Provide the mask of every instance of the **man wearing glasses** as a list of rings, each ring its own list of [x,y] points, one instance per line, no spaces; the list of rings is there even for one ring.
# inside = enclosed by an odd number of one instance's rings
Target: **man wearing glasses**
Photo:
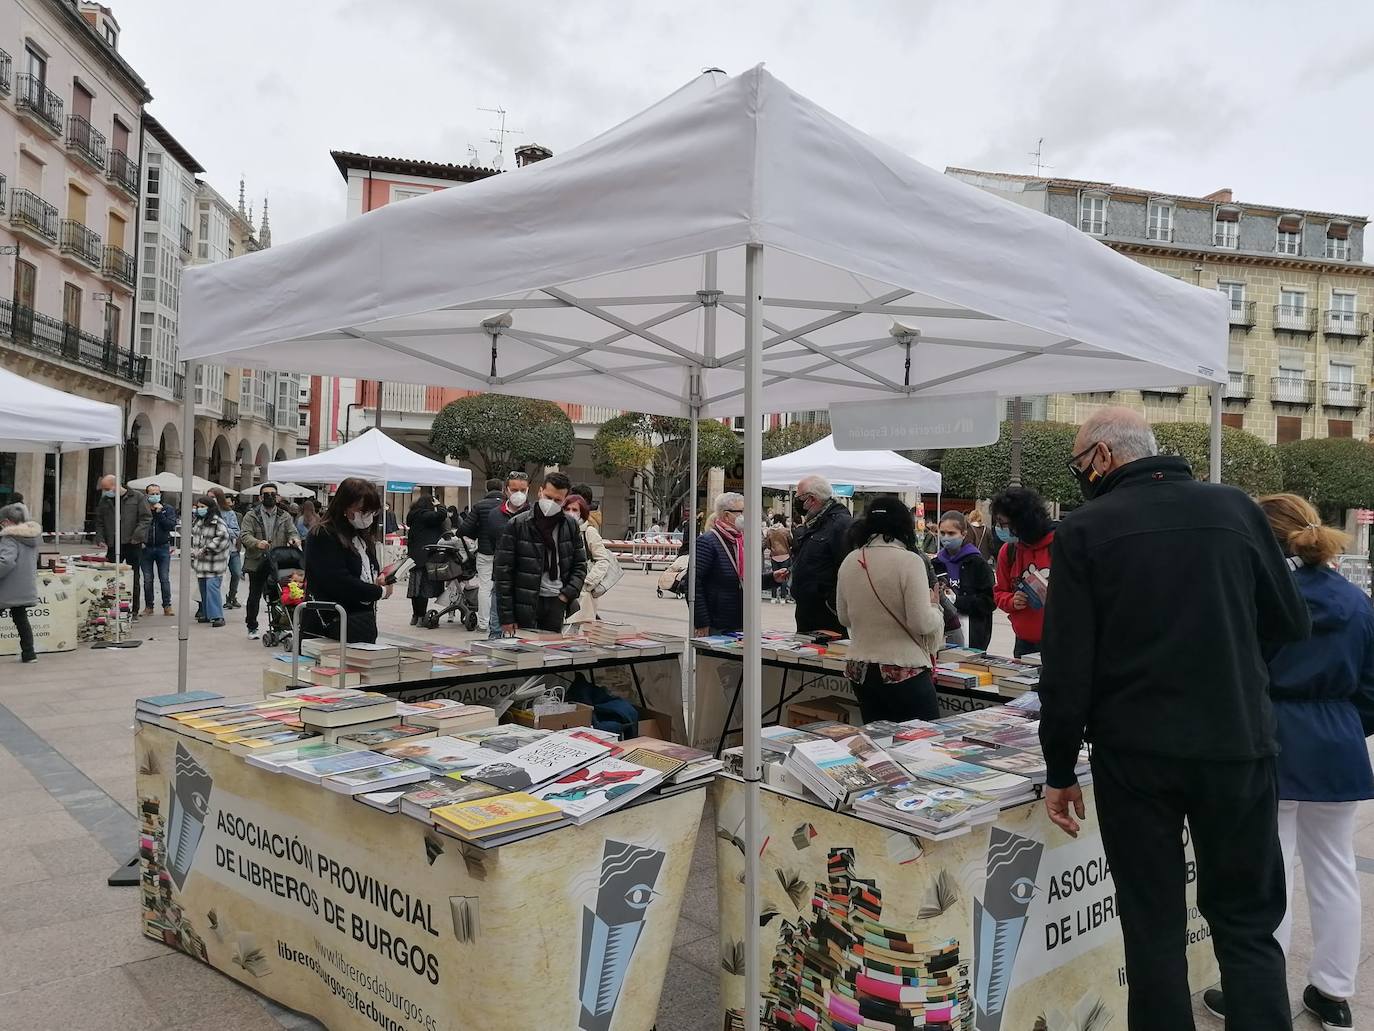
[[[1286,911],[1285,875],[1278,836],[1274,730],[1262,644],[1305,639],[1311,629],[1307,611],[1263,513],[1237,488],[1197,482],[1184,459],[1160,455],[1151,429],[1137,412],[1115,407],[1095,413],[1080,429],[1069,466],[1089,503],[1067,515],[1056,532],[1042,646],[1040,736],[1049,775],[1045,794],[1048,816],[1073,837],[1086,813],[1074,769],[1084,739],[1093,745],[1091,764],[1101,840],[1115,880],[1129,985],[1129,1031],[1194,1028],[1186,958],[1185,821],[1195,855],[1198,906],[1210,926],[1228,1008],[1228,1026],[1253,1031],[1291,1029],[1284,956],[1273,935]]]

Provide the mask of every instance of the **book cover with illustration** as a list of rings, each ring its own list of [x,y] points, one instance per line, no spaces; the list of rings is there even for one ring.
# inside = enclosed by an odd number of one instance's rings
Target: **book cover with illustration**
[[[454,829],[466,835],[478,837],[502,831],[562,819],[562,812],[557,806],[522,792],[510,792],[488,798],[462,802],[436,808],[430,812],[435,824]]]
[[[473,769],[467,774],[468,778],[483,781],[508,791],[520,791],[558,778],[608,754],[610,749],[606,744],[562,734],[555,734],[502,756],[499,760]]]
[[[531,793],[536,797],[555,805],[573,822],[579,825],[605,813],[619,808],[650,789],[663,778],[660,772],[625,760],[607,757]]]

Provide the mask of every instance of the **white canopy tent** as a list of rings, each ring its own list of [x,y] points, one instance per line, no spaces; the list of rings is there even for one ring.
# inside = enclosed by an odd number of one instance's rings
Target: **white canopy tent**
[[[830,435],[794,452],[762,461],[763,487],[791,490],[806,475],[821,475],[834,484],[848,484],[859,490],[889,490],[939,494],[941,490],[941,474],[891,451],[879,450],[838,452]]]
[[[187,270],[183,294],[181,351],[187,359],[463,387],[691,417],[744,414],[747,533],[762,534],[760,424],[765,411],[820,408],[832,401],[996,391],[1004,395],[1217,382],[1226,377],[1226,299],[1137,265],[1060,222],[939,174],[845,124],[759,69],[732,78],[708,72],[650,109],[574,150],[525,168],[367,214],[304,240],[227,262]],[[746,817],[746,999],[759,998],[760,597],[746,591],[744,669]],[[745,583],[761,578],[761,553],[746,548]],[[1220,389],[1213,389],[1214,442],[1219,433]],[[758,1028],[758,1009],[745,1006],[746,1028]]]
[[[129,481],[128,486],[141,490],[155,484],[165,491],[179,494],[183,493],[182,475],[178,473],[160,472],[149,476],[141,477]],[[191,483],[193,495],[199,496],[208,493],[211,489],[218,488],[228,494],[235,493],[232,489],[193,474]]]
[[[290,481],[284,482],[271,481],[276,486],[280,497],[290,500],[294,500],[314,497],[317,492],[313,489]],[[242,497],[256,497],[260,492],[263,484],[256,484],[237,492]]]
[[[380,430],[372,428],[339,447],[301,458],[275,461],[268,465],[268,479],[274,481],[288,480],[309,483],[336,483],[350,476],[361,477],[378,484],[399,481],[420,485],[471,487],[471,471],[425,457],[397,443]]]

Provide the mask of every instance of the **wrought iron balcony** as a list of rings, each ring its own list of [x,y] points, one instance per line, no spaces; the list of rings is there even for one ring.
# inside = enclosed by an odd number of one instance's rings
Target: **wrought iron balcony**
[[[51,244],[57,244],[59,233],[59,213],[57,208],[43,200],[39,195],[29,190],[17,188],[11,191],[11,199],[9,215],[12,228],[23,231],[36,238]]]
[[[1223,390],[1223,396],[1225,400],[1247,402],[1253,399],[1255,395],[1255,378],[1253,374],[1245,373],[1230,373],[1228,381]]]
[[[267,424],[274,426],[276,422],[276,405],[270,401],[265,404],[264,418]]]
[[[188,226],[180,225],[180,248],[184,258],[190,258],[193,252],[193,236],[192,231]]]
[[[1229,324],[1234,327],[1253,328],[1256,322],[1256,302],[1232,299],[1230,303]]]
[[[8,52],[0,49],[0,94],[9,95],[12,90],[12,58]]]
[[[102,275],[107,279],[132,291],[135,287],[137,270],[135,259],[120,247],[108,244],[104,249],[102,268]]]
[[[185,373],[174,373],[173,382],[173,397],[177,400],[183,400],[185,396]]]
[[[64,105],[62,99],[46,87],[45,81],[31,74],[22,74],[16,77],[15,104],[20,114],[29,118],[55,137],[62,136]]]
[[[1329,309],[1324,312],[1323,323],[1323,331],[1326,336],[1351,337],[1361,339],[1369,335],[1371,317],[1369,311],[1361,312],[1339,309]]]
[[[107,143],[104,135],[94,128],[84,116],[74,114],[67,119],[67,148],[83,159],[97,171],[103,171],[106,165]]]
[[[60,250],[62,254],[72,256],[83,263],[95,269],[101,269],[103,259],[101,236],[77,220],[67,219],[61,221]]]
[[[222,413],[218,421],[222,425],[227,427],[237,425],[239,421],[239,417],[240,407],[238,402],[225,399],[222,404]]]
[[[1187,387],[1183,386],[1174,386],[1172,387],[1162,387],[1142,388],[1140,392],[1144,396],[1171,397],[1177,398],[1186,395],[1187,391]]]
[[[0,175],[0,216],[6,215],[8,193],[6,176]]]
[[[1365,408],[1367,387],[1363,384],[1327,381],[1321,384],[1321,399],[1324,407],[1357,410]]]
[[[1280,304],[1273,307],[1274,329],[1278,331],[1284,331],[1311,334],[1316,332],[1317,325],[1317,309],[1313,307]]]
[[[1271,381],[1271,392],[1270,399],[1272,403],[1305,406],[1311,406],[1315,403],[1316,383],[1313,379],[1284,377],[1274,377]]]
[[[1214,231],[1214,236],[1213,243],[1217,248],[1234,250],[1238,248],[1238,231],[1219,228]],[[1235,226],[1237,223],[1226,223],[1229,225]]]
[[[114,150],[110,152],[106,174],[109,181],[121,188],[132,197],[137,198],[139,191],[139,164],[132,161],[123,150]]]
[[[148,358],[119,348],[117,342],[96,337],[60,320],[36,312],[30,308],[13,304],[10,300],[0,298],[0,337],[10,340],[14,346],[35,352],[45,357],[111,375],[136,386],[145,384]]]

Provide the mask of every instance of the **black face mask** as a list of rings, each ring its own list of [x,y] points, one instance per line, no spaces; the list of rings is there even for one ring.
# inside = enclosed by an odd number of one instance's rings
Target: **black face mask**
[[[1077,483],[1085,501],[1091,501],[1097,496],[1104,476],[1094,469],[1090,461],[1086,468],[1081,469],[1077,466],[1077,462],[1090,455],[1099,446],[1097,441],[1087,449],[1072,457],[1067,464],[1067,468]]]
[[[277,503],[276,495],[267,495],[265,494],[261,496],[262,505],[266,508],[270,509],[275,507]]]

